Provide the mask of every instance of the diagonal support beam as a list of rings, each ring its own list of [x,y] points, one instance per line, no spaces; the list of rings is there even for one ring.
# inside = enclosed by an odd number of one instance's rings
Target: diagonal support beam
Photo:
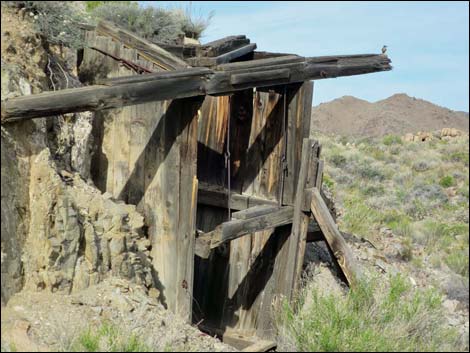
[[[119,27],[112,23],[105,21],[101,21],[96,28],[97,34],[108,36],[116,40],[129,47],[137,50],[141,56],[165,70],[174,70],[190,66],[185,61],[181,59],[155,44],[143,38],[142,38],[131,32]]]
[[[316,187],[311,189],[311,211],[323,234],[327,243],[334,255],[350,286],[354,286],[361,277],[360,271],[353,254],[337,227],[323,198],[319,190]]]

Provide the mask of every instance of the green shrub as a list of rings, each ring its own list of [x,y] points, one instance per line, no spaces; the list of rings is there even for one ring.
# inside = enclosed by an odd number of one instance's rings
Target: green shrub
[[[420,161],[413,164],[412,169],[417,172],[423,172],[431,169],[431,164],[426,161]]]
[[[411,261],[413,258],[413,246],[411,238],[407,237],[408,238],[403,238],[401,241],[402,248],[403,250],[400,254],[402,260],[407,261]]]
[[[330,155],[328,159],[328,162],[332,163],[335,166],[339,168],[344,166],[346,164],[347,160],[345,156],[341,154],[337,153]]]
[[[96,8],[105,4],[114,3],[119,3],[123,5],[132,6],[138,6],[138,2],[136,1],[86,1],[86,8],[88,12],[91,12],[96,9]]]
[[[333,189],[335,184],[333,180],[328,174],[324,174],[323,177],[323,182],[328,188]]]
[[[188,10],[177,9],[169,10],[161,8],[132,6],[117,1],[115,2],[106,2],[94,8],[91,13],[97,22],[101,19],[110,21],[149,40],[173,44],[178,42],[182,36],[192,37],[198,39],[207,27],[212,15],[206,18],[194,18],[193,14]]]
[[[70,348],[71,351],[94,352],[103,351],[101,350],[112,352],[138,352],[149,351],[149,348],[145,344],[141,342],[139,338],[133,334],[128,334],[122,331],[115,326],[104,322],[99,328],[90,328],[80,334],[77,340],[72,345]]]
[[[460,151],[454,151],[456,152],[452,152],[447,156],[447,160],[454,162],[458,162],[463,163],[467,166],[469,165],[469,154],[467,150],[466,152]]]
[[[468,247],[465,249],[451,249],[449,254],[447,254],[443,261],[455,272],[465,277],[469,278],[469,262]]]
[[[385,192],[385,188],[381,185],[366,185],[362,190],[361,188],[361,193],[365,196],[372,196],[382,194]]]
[[[345,201],[344,215],[341,219],[341,225],[346,232],[367,236],[374,234],[374,225],[376,225],[380,215],[377,211],[367,206],[361,198],[354,196],[349,196]]]
[[[455,183],[454,178],[451,176],[446,176],[442,178],[441,179],[439,182],[440,185],[445,188],[453,186]]]
[[[359,165],[358,165],[356,169],[356,173],[361,177],[366,179],[371,180],[383,181],[386,177],[383,171],[376,166],[369,164],[371,163],[364,162]]]
[[[8,5],[25,8],[27,13],[31,13],[33,24],[37,32],[41,34],[50,44],[61,45],[75,49],[83,47],[84,43],[84,39],[81,30],[76,23],[87,22],[85,14],[80,12],[73,3],[75,2],[63,1],[9,1]]]
[[[382,142],[384,145],[390,146],[396,144],[403,144],[403,142],[400,136],[392,135],[385,135],[387,136],[383,137]]]
[[[382,283],[382,279],[363,283],[343,296],[321,293],[315,290],[302,293],[303,297],[310,295],[311,303],[308,307],[302,306],[303,299],[295,305],[290,305],[285,300],[278,315],[277,326],[280,332],[293,338],[297,351],[331,351],[428,351],[458,349],[455,330],[448,329],[442,314],[440,295],[433,288],[423,291],[411,288],[404,278],[399,276],[390,278],[388,287],[379,287],[376,283]]]

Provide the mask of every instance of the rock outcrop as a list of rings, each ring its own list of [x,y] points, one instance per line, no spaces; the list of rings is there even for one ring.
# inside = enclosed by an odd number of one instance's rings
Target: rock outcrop
[[[149,255],[150,243],[146,236],[143,218],[136,210],[135,206],[113,200],[109,194],[103,194],[91,183],[90,168],[93,145],[92,131],[93,113],[78,113],[5,125],[1,126],[1,176],[2,180],[1,197],[1,291],[2,305],[6,304],[13,295],[21,290],[71,293],[85,289],[110,277],[120,277],[152,290],[154,297],[159,297],[157,278],[153,272]],[[73,59],[68,50],[59,50],[43,43],[40,38],[25,21],[11,9],[2,7],[2,67],[1,100],[51,89],[67,88],[62,84],[80,84],[73,74],[76,70]],[[65,83],[52,78],[55,67],[62,72]],[[27,53],[17,51],[18,46],[27,49]]]

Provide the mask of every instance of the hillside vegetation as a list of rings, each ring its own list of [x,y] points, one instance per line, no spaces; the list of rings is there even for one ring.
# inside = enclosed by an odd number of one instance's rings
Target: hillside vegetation
[[[325,183],[332,188],[343,213],[338,225],[345,231],[380,241],[380,230],[385,227],[391,229],[394,235],[403,237],[403,244],[411,249],[405,256],[407,260],[413,261],[418,265],[424,264],[436,267],[447,266],[456,273],[468,278],[469,222],[469,155],[468,150],[469,144],[468,135],[449,139],[436,139],[425,142],[403,142],[399,136],[388,135],[380,139],[359,139],[321,136],[326,167]]]
[[[278,325],[281,342],[291,349],[302,351],[429,351],[468,350],[469,204],[469,135],[452,138],[436,139],[424,142],[404,142],[401,137],[392,135],[376,138],[358,138],[316,134],[323,147],[322,154],[325,161],[324,185],[332,189],[339,212],[339,229],[352,235],[354,252],[369,275],[357,290],[347,292],[345,288],[322,290],[325,280],[315,279],[322,267],[317,265],[310,275],[294,306],[285,303],[278,310]]]

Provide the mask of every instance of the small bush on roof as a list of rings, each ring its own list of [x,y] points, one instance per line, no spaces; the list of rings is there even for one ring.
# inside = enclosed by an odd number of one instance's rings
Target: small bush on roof
[[[102,19],[112,22],[149,40],[171,44],[178,43],[182,36],[192,37],[198,39],[207,27],[211,16],[204,18],[200,17],[196,19],[192,15],[190,10],[176,9],[171,10],[167,9],[151,7],[140,7],[132,2],[129,4],[123,4],[120,2],[103,2],[102,4],[92,9],[91,14],[96,22]]]
[[[78,2],[68,1],[9,1],[2,2],[2,6],[10,6],[24,9],[26,16],[30,17],[37,32],[43,36],[49,44],[61,45],[73,48],[79,48],[83,46],[83,37],[82,32],[77,25],[79,23],[87,22],[86,13],[80,10],[80,6]]]

